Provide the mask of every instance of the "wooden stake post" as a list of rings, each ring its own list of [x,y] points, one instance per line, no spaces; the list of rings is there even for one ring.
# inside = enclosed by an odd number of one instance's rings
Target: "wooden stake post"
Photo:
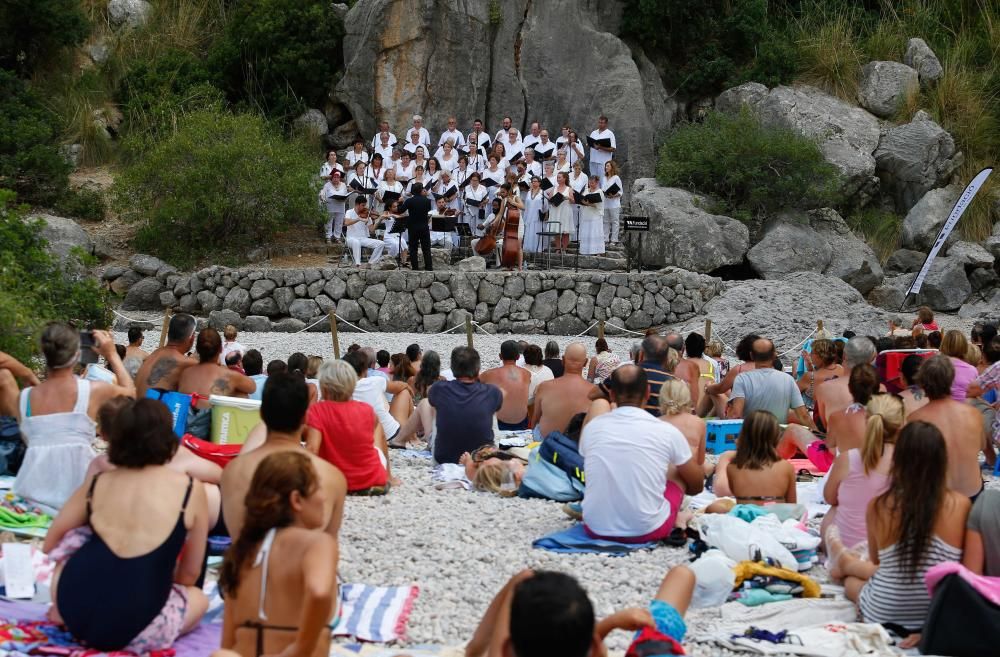
[[[340,351],[337,321],[335,312],[331,311],[329,314],[329,318],[334,354],[336,359],[340,359]]]
[[[474,348],[473,330],[471,317],[468,315],[466,315],[465,320],[465,328],[467,339],[467,344],[470,349]]]
[[[712,330],[712,319],[706,319],[705,321],[704,338],[706,343],[711,342]]]
[[[605,320],[599,320],[598,325],[598,338],[603,339],[605,336]]]
[[[162,348],[166,343],[169,328],[169,324],[172,316],[172,309],[167,308],[162,325],[159,346]]]

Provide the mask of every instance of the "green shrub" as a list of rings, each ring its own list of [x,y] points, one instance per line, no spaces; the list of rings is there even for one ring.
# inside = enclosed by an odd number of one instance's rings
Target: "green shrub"
[[[135,244],[138,249],[158,254],[181,266],[192,265],[199,257],[227,252],[238,255],[248,247],[263,243],[281,229],[295,222],[313,222],[321,215],[316,200],[314,160],[298,143],[284,141],[265,120],[255,115],[206,111],[189,114],[181,121],[177,131],[147,151],[142,158],[123,169],[112,190],[112,203],[126,221],[140,222]]]
[[[873,249],[881,262],[885,262],[893,252],[899,248],[903,218],[893,212],[871,208],[867,208],[855,212],[847,217],[847,222],[854,232],[863,236],[867,242]]]
[[[15,70],[22,74],[30,74],[41,60],[46,59],[65,47],[79,45],[90,33],[90,26],[79,0],[4,0],[0,5],[0,68]]]
[[[106,205],[103,195],[97,190],[86,188],[70,189],[55,203],[55,209],[60,215],[92,221],[99,221],[104,219],[106,215]]]
[[[328,0],[244,0],[231,8],[224,33],[213,46],[210,57],[210,68],[218,73],[218,84],[232,102],[260,111],[269,116],[287,121],[303,108],[321,106],[343,63],[341,42],[344,32],[342,23],[330,9]]]
[[[109,319],[105,295],[95,279],[89,277],[80,279],[67,272],[72,270],[53,258],[45,248],[45,240],[41,236],[40,222],[30,222],[25,219],[25,208],[14,205],[16,196],[12,191],[0,189],[0,350],[12,354],[24,363],[37,352],[37,334],[46,322],[54,320],[68,321],[81,326],[102,327],[107,326]]]
[[[710,195],[719,200],[724,210],[745,221],[788,208],[812,208],[835,204],[838,173],[823,157],[816,143],[790,130],[763,127],[750,111],[745,109],[737,116],[710,112],[702,123],[681,124],[670,133],[661,148],[656,177],[660,183]]]
[[[25,82],[15,77],[12,73],[0,69],[0,187],[14,190],[23,201],[38,204],[49,204],[58,199],[64,192],[67,186],[69,166],[61,155],[57,138],[59,132],[58,117],[43,106]]]

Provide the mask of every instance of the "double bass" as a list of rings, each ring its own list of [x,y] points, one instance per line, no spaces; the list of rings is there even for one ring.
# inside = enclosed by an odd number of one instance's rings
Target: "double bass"
[[[500,258],[501,266],[511,268],[517,266],[521,247],[518,237],[518,231],[521,218],[519,208],[508,206],[508,199],[504,197],[498,217],[475,246],[475,252],[483,257],[495,252],[498,236],[502,239],[503,245]]]

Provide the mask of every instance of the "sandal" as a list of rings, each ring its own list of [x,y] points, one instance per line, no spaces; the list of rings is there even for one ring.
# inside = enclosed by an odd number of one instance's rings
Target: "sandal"
[[[812,482],[817,478],[809,470],[805,469],[801,469],[797,471],[796,478],[796,482],[803,482],[805,483]]]
[[[662,542],[671,547],[684,547],[687,543],[688,538],[684,528],[676,527],[670,531],[669,536]]]

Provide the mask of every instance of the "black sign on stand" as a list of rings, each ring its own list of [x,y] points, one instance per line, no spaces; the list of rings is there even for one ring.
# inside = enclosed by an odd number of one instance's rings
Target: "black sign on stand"
[[[641,273],[643,265],[642,260],[642,251],[643,233],[649,231],[650,227],[650,221],[649,217],[628,214],[621,216],[622,228],[625,232],[629,234],[628,241],[626,270],[630,273],[635,260],[637,267],[637,271]]]

